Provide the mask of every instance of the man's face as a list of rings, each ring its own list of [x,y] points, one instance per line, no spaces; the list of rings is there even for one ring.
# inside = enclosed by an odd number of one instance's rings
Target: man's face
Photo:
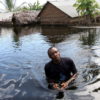
[[[49,51],[49,55],[52,60],[56,60],[56,61],[60,59],[60,54],[57,48],[53,48]]]

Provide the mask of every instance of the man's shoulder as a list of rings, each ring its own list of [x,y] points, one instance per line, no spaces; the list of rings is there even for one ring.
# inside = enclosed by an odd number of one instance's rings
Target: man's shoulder
[[[72,59],[68,57],[62,57],[61,59],[64,61],[72,61]]]
[[[45,64],[45,68],[47,68],[51,65],[52,61],[50,61]]]

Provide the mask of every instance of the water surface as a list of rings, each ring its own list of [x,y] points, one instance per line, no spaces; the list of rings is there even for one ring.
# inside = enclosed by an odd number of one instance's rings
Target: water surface
[[[72,58],[73,59],[78,70],[79,75],[74,84],[72,85],[76,87],[77,88],[70,88],[69,90],[65,90],[64,92],[65,96],[62,100],[91,100],[95,99],[93,95],[90,93],[95,93],[97,94],[100,89],[100,85],[99,85],[95,88],[88,89],[88,92],[86,87],[89,86],[93,86],[98,83],[100,79],[100,74],[99,76],[100,70],[100,29],[99,27],[95,28],[91,27],[92,28],[80,27],[57,27],[51,26],[53,27],[41,26],[36,26],[34,27],[27,27],[1,28],[0,31],[0,99],[3,100],[28,100],[26,99],[33,100],[56,100],[56,95],[58,91],[50,90],[47,88],[47,84],[45,80],[44,67],[45,63],[47,63],[50,59],[48,58],[47,51],[50,46],[54,46],[58,48],[61,53],[61,56],[68,57]],[[84,93],[84,95],[80,94]]]

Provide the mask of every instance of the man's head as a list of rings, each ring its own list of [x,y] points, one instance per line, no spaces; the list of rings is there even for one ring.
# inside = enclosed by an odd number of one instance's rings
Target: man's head
[[[54,61],[59,61],[60,59],[60,53],[57,48],[53,47],[50,47],[48,50],[48,56]]]

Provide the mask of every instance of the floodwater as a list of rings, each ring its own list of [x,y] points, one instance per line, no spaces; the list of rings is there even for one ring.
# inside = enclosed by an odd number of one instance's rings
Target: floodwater
[[[54,90],[51,90],[47,88],[47,84],[45,79],[44,68],[45,63],[46,63],[50,60],[47,54],[47,51],[50,46],[54,46],[58,48],[61,53],[61,56],[65,57],[69,57],[73,59],[77,68],[79,74],[76,80],[73,84],[73,86],[66,90],[64,90],[64,97],[60,100],[99,100],[100,96],[99,97],[100,91],[100,27],[69,27],[39,26],[35,26],[33,27],[26,27],[4,28],[0,28],[0,100],[57,100],[56,95],[58,91]]]

